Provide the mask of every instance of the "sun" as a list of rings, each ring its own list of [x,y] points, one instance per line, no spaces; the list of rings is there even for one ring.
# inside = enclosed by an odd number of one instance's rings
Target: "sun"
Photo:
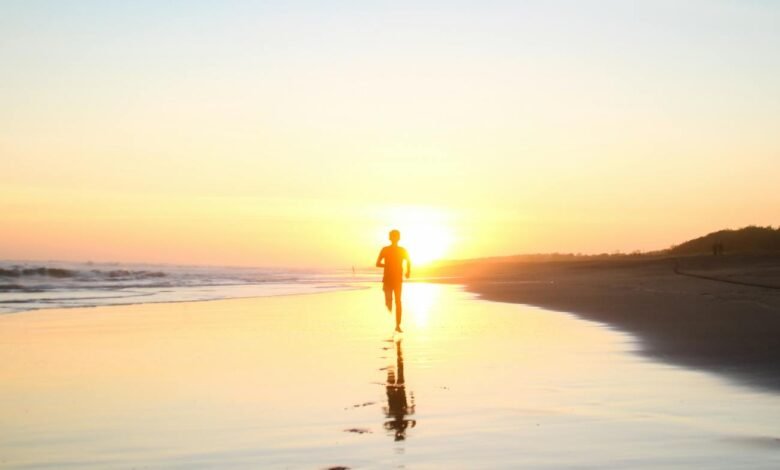
[[[453,234],[448,222],[448,214],[444,211],[435,208],[412,206],[394,207],[389,210],[389,216],[386,220],[392,221],[392,225],[383,232],[383,237],[386,241],[388,229],[397,229],[401,231],[400,245],[406,248],[412,261],[413,266],[425,265],[443,258],[448,255],[454,240]]]
[[[402,242],[402,246],[406,247],[414,265],[424,265],[441,259],[446,255],[451,244],[451,235],[445,227],[429,222],[421,222],[421,223],[410,225],[404,228]]]

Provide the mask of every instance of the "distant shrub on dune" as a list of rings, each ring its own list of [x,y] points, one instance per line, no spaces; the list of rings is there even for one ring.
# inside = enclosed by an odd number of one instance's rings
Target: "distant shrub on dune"
[[[780,228],[752,226],[748,226],[737,230],[721,230],[684,242],[669,249],[669,254],[682,255],[712,253],[715,245],[721,244],[724,253],[755,253],[780,252]]]
[[[668,249],[642,252],[638,251],[627,253],[620,252],[593,254],[569,253],[547,253],[525,254],[480,258],[476,259],[444,260],[417,271],[427,275],[448,275],[452,273],[461,274],[467,269],[471,269],[472,273],[480,268],[491,269],[503,265],[508,266],[518,264],[566,262],[589,262],[614,261],[622,263],[666,258],[670,256],[711,254],[717,249],[717,254],[766,254],[771,253],[780,254],[780,228],[753,226],[733,230],[729,229],[717,231],[682,243]]]

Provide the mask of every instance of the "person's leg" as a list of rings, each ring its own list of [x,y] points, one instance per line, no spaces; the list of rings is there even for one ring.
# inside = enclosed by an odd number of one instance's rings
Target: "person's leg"
[[[402,318],[402,284],[398,283],[393,289],[395,297],[396,311],[396,326],[399,330]]]
[[[386,307],[390,312],[392,309],[392,297],[393,291],[392,286],[389,285],[384,283],[383,288],[385,296],[385,301]]]

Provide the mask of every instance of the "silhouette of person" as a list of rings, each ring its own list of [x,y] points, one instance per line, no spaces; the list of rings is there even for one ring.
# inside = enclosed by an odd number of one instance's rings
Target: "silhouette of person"
[[[724,246],[722,242],[718,242],[714,243],[712,248],[713,254],[714,256],[718,256],[723,255],[724,251]]]
[[[412,403],[410,407],[407,400],[405,387],[403,357],[401,347],[401,341],[396,341],[396,368],[390,367],[389,366],[386,387],[388,406],[384,409],[386,417],[391,419],[385,422],[384,426],[386,430],[394,432],[394,441],[406,440],[406,429],[416,427],[416,420],[405,419],[405,417],[414,413],[414,397],[412,393]]]
[[[383,288],[385,296],[385,302],[388,312],[392,310],[393,297],[395,297],[396,315],[396,331],[401,333],[402,303],[403,262],[406,261],[406,267],[405,278],[410,278],[411,262],[406,249],[398,245],[400,238],[400,232],[397,230],[391,230],[388,235],[392,245],[383,247],[379,254],[375,266],[384,268],[383,283]]]

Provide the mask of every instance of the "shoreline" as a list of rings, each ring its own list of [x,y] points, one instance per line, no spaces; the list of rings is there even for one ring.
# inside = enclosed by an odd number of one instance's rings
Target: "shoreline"
[[[780,263],[776,257],[735,257],[712,260],[707,257],[621,261],[523,263],[499,263],[477,262],[455,268],[465,272],[457,281],[484,300],[531,305],[571,313],[588,320],[599,322],[635,337],[639,343],[638,354],[666,363],[715,373],[740,383],[780,393],[780,290],[772,286],[780,286]],[[756,279],[768,285],[763,287],[748,284]],[[689,274],[676,273],[679,262]]]
[[[421,277],[407,283],[455,284],[484,300],[529,305],[571,314],[590,321],[594,321],[628,334],[636,339],[639,347],[637,354],[663,363],[711,372],[742,384],[780,393],[780,329],[780,257],[732,257],[721,259],[706,257],[670,258],[618,261],[497,262],[475,260],[433,271],[426,270]],[[54,306],[6,312],[2,316],[51,310],[162,304],[195,303],[225,300],[294,296],[367,289],[374,283],[362,282],[328,287],[318,291],[283,292],[255,295],[90,305]]]

